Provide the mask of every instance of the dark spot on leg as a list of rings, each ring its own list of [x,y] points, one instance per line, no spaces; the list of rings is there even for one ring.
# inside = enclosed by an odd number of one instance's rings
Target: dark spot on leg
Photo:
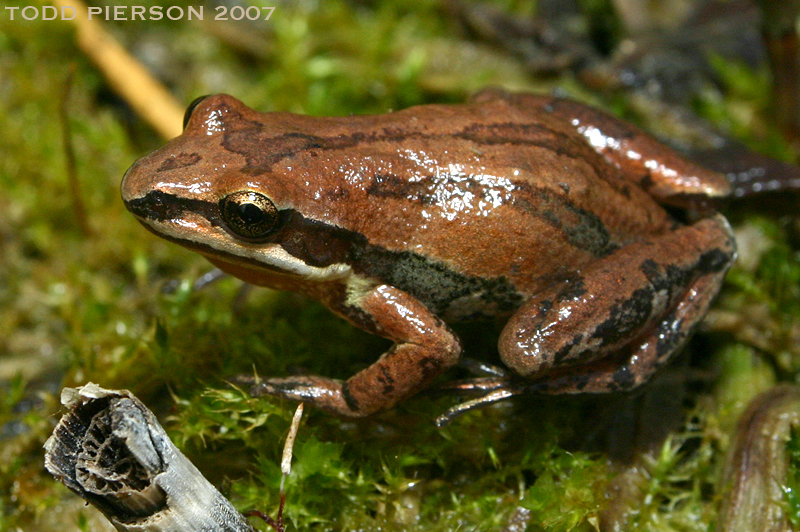
[[[614,370],[612,377],[612,382],[617,385],[617,389],[621,389],[626,390],[632,388],[635,384],[635,376],[630,372],[630,368],[626,365]]]
[[[417,360],[417,365],[421,371],[423,380],[427,381],[437,376],[441,373],[441,361],[435,357],[423,357]]]
[[[628,299],[611,309],[610,317],[596,327],[592,335],[593,338],[601,339],[603,346],[615,344],[625,339],[633,332],[641,328],[651,316],[653,309],[654,290],[649,287],[635,290]]]
[[[584,279],[578,275],[567,279],[564,281],[565,287],[556,297],[556,301],[560,302],[576,300],[587,292],[587,290],[584,284]]]
[[[344,382],[342,386],[342,396],[345,402],[352,412],[360,412],[360,405],[352,395],[350,391],[348,382]]]
[[[382,365],[380,367],[381,373],[381,377],[378,379],[382,385],[382,395],[389,395],[395,390],[394,381],[393,377],[389,373],[387,368]]]
[[[720,249],[716,248],[707,252],[703,253],[698,261],[697,266],[698,271],[703,274],[714,273],[721,271],[727,267],[730,264],[731,256]]]
[[[553,361],[554,364],[558,364],[564,360],[572,351],[574,347],[584,341],[585,335],[581,333],[575,335],[569,343],[565,345],[554,354]]]
[[[640,264],[640,269],[650,282],[653,283],[660,277],[660,267],[655,261],[651,259],[647,259]]]

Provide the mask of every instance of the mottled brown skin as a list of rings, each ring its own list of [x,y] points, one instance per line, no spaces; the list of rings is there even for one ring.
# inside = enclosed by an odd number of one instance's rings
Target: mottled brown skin
[[[634,127],[581,104],[553,98],[485,91],[465,105],[428,105],[376,116],[313,117],[282,113],[257,113],[226,94],[205,98],[191,111],[185,132],[163,148],[137,161],[124,177],[122,191],[126,206],[153,232],[205,255],[218,267],[251,283],[309,294],[358,327],[396,342],[378,361],[344,382],[317,376],[266,379],[254,387],[253,394],[275,394],[312,403],[345,416],[363,416],[394,405],[422,389],[459,360],[462,346],[445,322],[485,317],[509,318],[498,345],[502,359],[512,370],[533,382],[524,389],[556,393],[599,392],[630,389],[642,383],[678,349],[709,307],[736,252],[730,228],[720,214],[684,227],[658,204],[682,205],[699,197],[722,197],[730,192],[725,177],[687,162]],[[520,393],[519,379],[500,374],[475,386],[489,391]],[[245,237],[226,207],[244,195]]]

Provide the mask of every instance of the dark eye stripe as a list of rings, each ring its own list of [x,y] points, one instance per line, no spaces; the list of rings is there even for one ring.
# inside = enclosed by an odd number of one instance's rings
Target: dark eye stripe
[[[222,225],[219,214],[218,204],[202,200],[184,198],[157,190],[149,192],[145,197],[130,200],[125,202],[126,207],[135,215],[144,219],[160,221],[168,221],[183,218],[186,213],[193,213],[208,219],[211,224],[217,226]]]

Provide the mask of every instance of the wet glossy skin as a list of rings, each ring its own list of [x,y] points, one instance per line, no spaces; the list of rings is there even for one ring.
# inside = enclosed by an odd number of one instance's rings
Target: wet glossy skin
[[[460,359],[461,343],[444,322],[495,316],[509,318],[499,341],[500,356],[515,373],[532,380],[524,387],[550,393],[602,392],[629,389],[642,383],[682,345],[694,325],[703,317],[736,253],[730,229],[720,214],[681,226],[658,203],[677,205],[730,193],[725,177],[687,162],[633,127],[590,108],[566,100],[486,91],[466,105],[422,106],[383,115],[321,118],[282,113],[257,113],[228,95],[204,98],[190,114],[185,132],[161,149],[137,161],[123,179],[122,193],[127,207],[154,233],[204,254],[213,264],[251,283],[301,292],[317,299],[358,327],[393,340],[396,344],[375,363],[344,382],[315,376],[267,379],[253,388],[253,394],[274,394],[309,402],[345,416],[362,416],[392,406],[420,390]],[[519,378],[502,374],[479,384],[495,400],[520,391]]]

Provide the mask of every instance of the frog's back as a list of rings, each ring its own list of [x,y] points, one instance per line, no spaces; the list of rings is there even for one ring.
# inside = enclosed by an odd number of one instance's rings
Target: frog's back
[[[649,195],[620,176],[620,170],[603,159],[574,129],[536,108],[522,109],[501,100],[458,106],[424,106],[386,115],[347,118],[347,130],[338,124],[345,119],[315,118],[316,147],[300,150],[272,167],[283,166],[285,193],[299,203],[306,217],[347,230],[355,251],[348,256],[357,272],[382,279],[414,293],[439,311],[463,292],[464,298],[488,291],[501,296],[498,305],[510,308],[529,295],[585,264],[645,235],[661,233],[672,227],[673,221]]]

